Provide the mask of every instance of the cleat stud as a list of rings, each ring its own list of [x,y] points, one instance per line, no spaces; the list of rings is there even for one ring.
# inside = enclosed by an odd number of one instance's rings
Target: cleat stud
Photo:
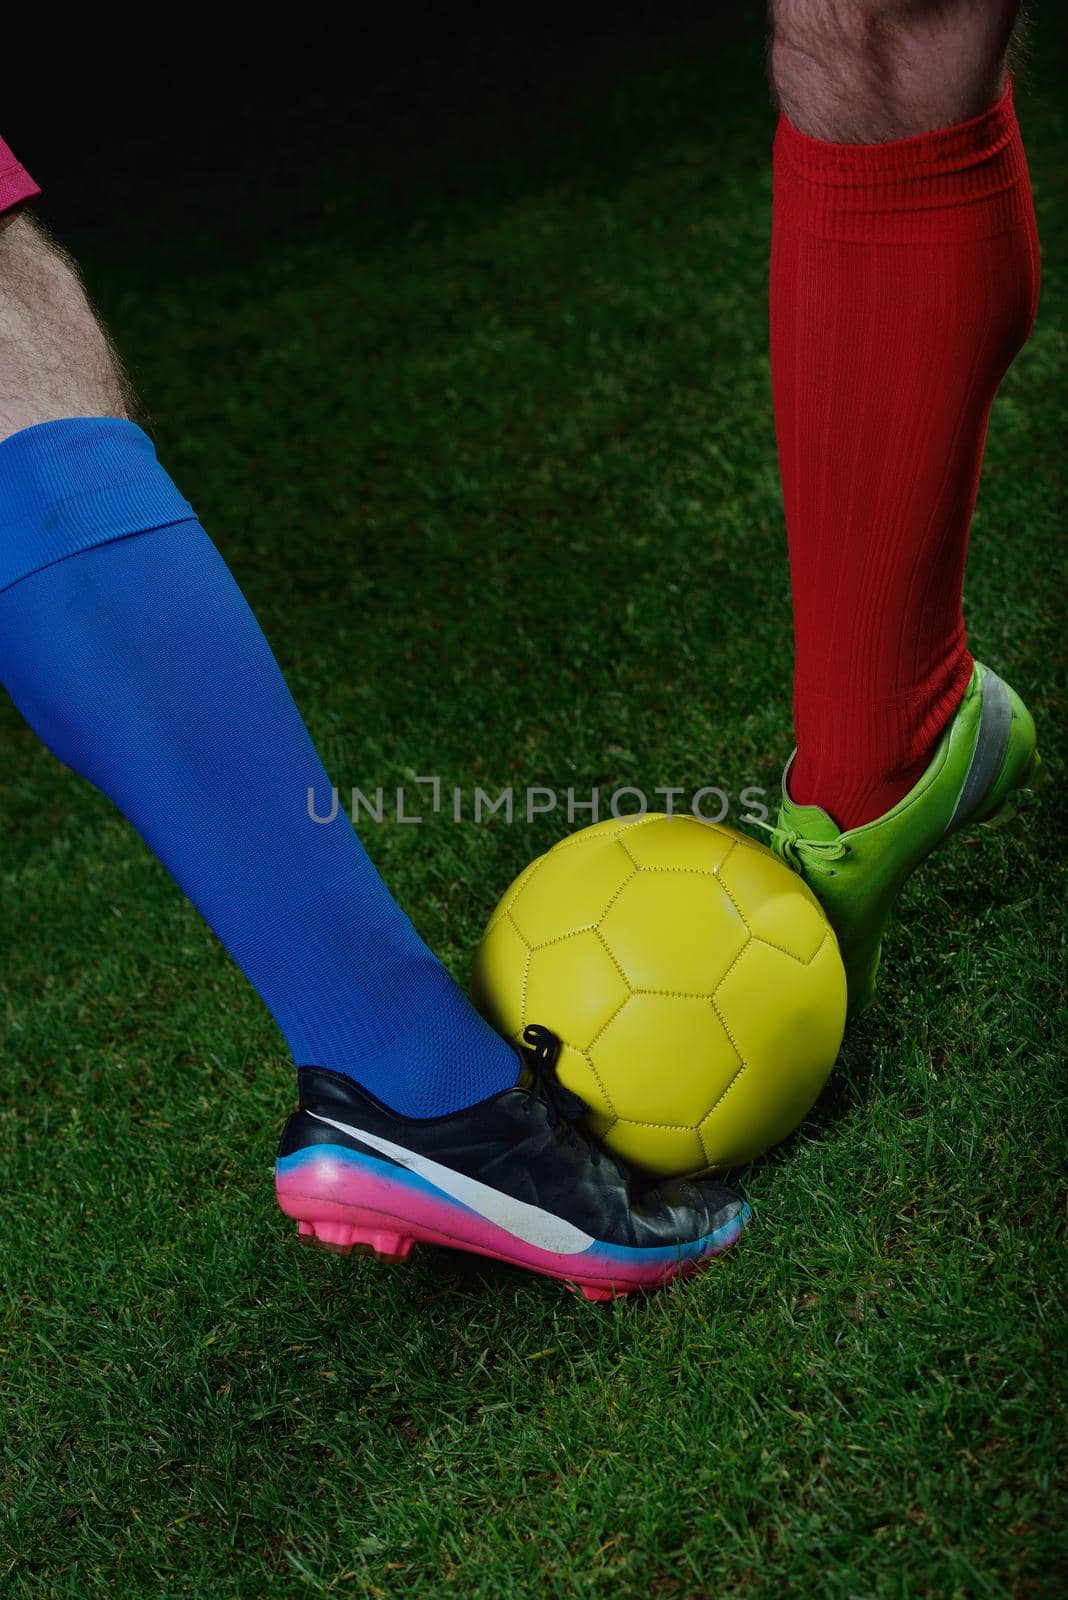
[[[392,1232],[378,1231],[370,1236],[368,1243],[377,1261],[384,1263],[397,1263],[405,1261],[409,1257],[414,1241],[411,1237]]]
[[[322,1221],[314,1224],[316,1236],[320,1241],[340,1245],[350,1245],[354,1242],[353,1231],[347,1224]]]
[[[582,1295],[589,1301],[601,1303],[612,1301],[616,1297],[612,1286],[602,1285],[579,1284]]]
[[[310,1225],[314,1234],[314,1243],[320,1248],[328,1252],[344,1256],[350,1255],[356,1238],[355,1230],[347,1224],[328,1221],[315,1221]]]
[[[400,1262],[408,1259],[415,1241],[413,1237],[394,1230],[373,1228],[328,1220],[298,1221],[300,1242],[331,1253],[347,1257],[353,1254],[372,1256],[380,1262]]]
[[[1036,750],[1032,755],[1029,765],[1022,782],[1021,787],[1024,791],[1033,794],[1037,793],[1048,783],[1050,775],[1049,770]]]

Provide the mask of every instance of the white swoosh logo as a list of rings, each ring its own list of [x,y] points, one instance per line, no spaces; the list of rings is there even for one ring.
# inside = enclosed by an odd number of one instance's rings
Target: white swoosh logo
[[[515,1198],[477,1180],[372,1133],[309,1111],[313,1118],[385,1154],[444,1193],[524,1242],[537,1248],[562,1254],[579,1254],[595,1243],[594,1238],[567,1221],[534,1205]]]

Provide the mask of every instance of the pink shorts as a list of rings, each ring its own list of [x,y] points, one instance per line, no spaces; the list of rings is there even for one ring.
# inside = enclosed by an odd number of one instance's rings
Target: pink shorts
[[[0,137],[0,214],[41,193],[40,189],[29,174],[20,164],[4,141]]]

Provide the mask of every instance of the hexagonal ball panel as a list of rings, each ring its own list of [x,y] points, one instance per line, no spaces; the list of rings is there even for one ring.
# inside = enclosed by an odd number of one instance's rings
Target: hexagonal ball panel
[[[834,1064],[841,1041],[845,1016],[845,979],[836,944],[828,939],[808,965],[754,938],[719,989],[714,1001],[744,1060],[746,1066],[700,1126],[711,1164],[724,1168],[743,1163],[767,1150],[791,1133],[814,1103]]]
[[[526,941],[533,947],[596,923],[614,895],[635,869],[629,857],[611,836],[601,836],[579,844],[548,852],[540,861],[510,907],[510,914]]]
[[[729,853],[737,837],[731,830],[684,815],[653,817],[641,830],[620,836],[620,841],[639,866],[714,872]]]
[[[517,1037],[522,1027],[522,1001],[529,951],[509,918],[505,916],[488,929],[474,959],[471,988],[472,998],[477,1008],[493,1027],[506,1036]]]
[[[600,1082],[586,1054],[566,1045],[562,1049],[556,1065],[557,1076],[564,1085],[583,1099],[591,1110],[589,1121],[591,1129],[599,1138],[615,1120],[614,1108],[604,1087]]]
[[[697,1172],[708,1166],[698,1132],[692,1128],[645,1125],[619,1118],[604,1137],[605,1145],[630,1165],[656,1177],[678,1177]]]
[[[718,877],[739,904],[743,915],[753,934],[782,949],[801,962],[811,961],[827,930],[826,917],[814,896],[802,879],[769,851],[754,843],[746,842],[734,849],[720,870]]]
[[[629,880],[602,920],[599,930],[623,970],[631,987],[711,995],[748,938],[748,931],[737,910],[711,873],[642,870]]]
[[[590,1046],[588,1053],[619,1117],[659,1125],[673,1124],[696,1127],[741,1063],[709,1000],[642,994],[631,997]]]
[[[629,990],[598,935],[590,930],[572,934],[532,951],[527,968],[523,1013],[524,1026],[535,1022],[548,1027],[570,1045],[584,1050],[627,999]]]

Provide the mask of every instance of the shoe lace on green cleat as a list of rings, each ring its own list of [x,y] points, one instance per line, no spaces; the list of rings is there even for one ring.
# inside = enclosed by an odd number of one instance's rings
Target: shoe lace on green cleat
[[[849,845],[840,837],[836,839],[816,839],[802,836],[795,829],[779,824],[764,823],[755,818],[747,818],[751,823],[770,834],[770,848],[803,877],[810,871],[835,877],[837,869],[832,863],[841,861],[849,855]]]

